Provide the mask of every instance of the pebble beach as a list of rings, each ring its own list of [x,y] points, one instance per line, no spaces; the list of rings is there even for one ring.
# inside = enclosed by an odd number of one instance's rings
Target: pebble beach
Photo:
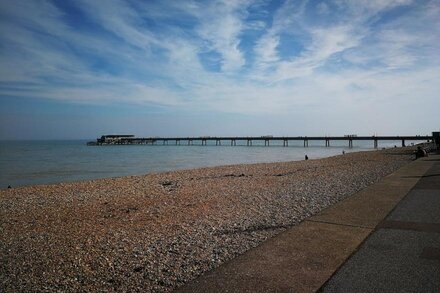
[[[15,188],[0,190],[0,292],[59,291],[154,292],[168,292],[229,260],[333,204],[376,182],[413,160],[413,148],[396,148],[392,149],[353,153],[321,159],[289,162],[224,166],[77,182]]]

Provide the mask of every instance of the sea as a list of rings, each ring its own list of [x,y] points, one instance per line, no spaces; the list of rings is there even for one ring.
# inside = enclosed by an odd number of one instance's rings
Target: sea
[[[122,145],[86,146],[87,140],[59,140],[55,141],[0,141],[0,188],[47,184],[132,175],[138,175],[157,172],[236,164],[246,164],[268,162],[278,162],[304,160],[306,154],[309,159],[323,158],[350,152],[373,150],[373,141],[354,141],[354,148],[348,148],[348,142],[340,141],[331,141],[331,147],[325,147],[325,141],[309,141],[309,147],[303,147],[303,141],[290,141],[288,147],[283,147],[281,142],[271,142],[271,146],[265,147],[263,142],[254,141],[253,146],[247,147],[245,141],[237,141],[237,146],[230,146],[229,141],[224,141],[222,146],[209,145],[204,146],[198,145]],[[379,142],[379,148],[399,146],[401,141],[390,141],[388,142]]]

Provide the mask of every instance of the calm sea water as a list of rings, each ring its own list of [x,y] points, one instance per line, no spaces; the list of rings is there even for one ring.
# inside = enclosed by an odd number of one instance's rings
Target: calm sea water
[[[0,141],[0,188],[5,188],[9,185],[15,187],[19,186],[54,183],[120,176],[144,174],[148,173],[201,167],[248,163],[303,160],[306,153],[310,159],[326,157],[341,154],[343,150],[347,152],[373,149],[373,142],[355,142],[354,148],[349,149],[346,142],[332,142],[332,147],[323,147],[326,143],[318,141],[314,142],[310,141],[308,148],[304,148],[301,142],[289,142],[289,147],[282,147],[282,142],[266,147],[260,145],[255,141],[253,147],[238,146],[246,143],[237,141],[237,146],[228,146],[226,140],[223,146],[178,146],[170,145],[166,146],[158,145],[96,146],[86,146],[86,141],[78,140],[74,141]],[[399,144],[401,142],[388,142],[379,145],[379,147],[387,147]]]

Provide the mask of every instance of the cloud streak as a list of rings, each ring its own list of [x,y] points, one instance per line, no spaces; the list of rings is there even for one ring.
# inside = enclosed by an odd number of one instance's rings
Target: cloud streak
[[[340,0],[320,2],[312,1],[266,1],[262,0],[218,1],[151,1],[145,2],[113,0],[108,1],[68,1],[63,4],[50,1],[2,1],[0,5],[0,39],[1,43],[0,70],[0,96],[18,99],[24,97],[72,103],[101,104],[123,103],[145,107],[158,106],[175,111],[225,113],[253,115],[268,113],[275,115],[322,107],[333,107],[348,111],[360,111],[358,105],[364,105],[365,109],[374,108],[378,101],[391,109],[393,104],[405,102],[402,111],[408,115],[413,111],[411,100],[422,93],[430,107],[440,106],[436,98],[439,88],[440,1],[417,1],[404,0],[358,1]]]

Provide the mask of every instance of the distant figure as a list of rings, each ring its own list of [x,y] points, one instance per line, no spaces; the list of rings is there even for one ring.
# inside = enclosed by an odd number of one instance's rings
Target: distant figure
[[[345,150],[344,151],[343,149],[342,154],[345,155]]]
[[[395,146],[394,144],[394,148],[397,148],[396,144]]]
[[[308,160],[308,156],[306,154],[305,156],[305,160]]]
[[[416,159],[426,156],[426,151],[421,148],[421,146],[418,146],[416,151],[415,153]]]
[[[7,185],[9,186],[6,188],[11,189],[12,188],[11,185]]]

